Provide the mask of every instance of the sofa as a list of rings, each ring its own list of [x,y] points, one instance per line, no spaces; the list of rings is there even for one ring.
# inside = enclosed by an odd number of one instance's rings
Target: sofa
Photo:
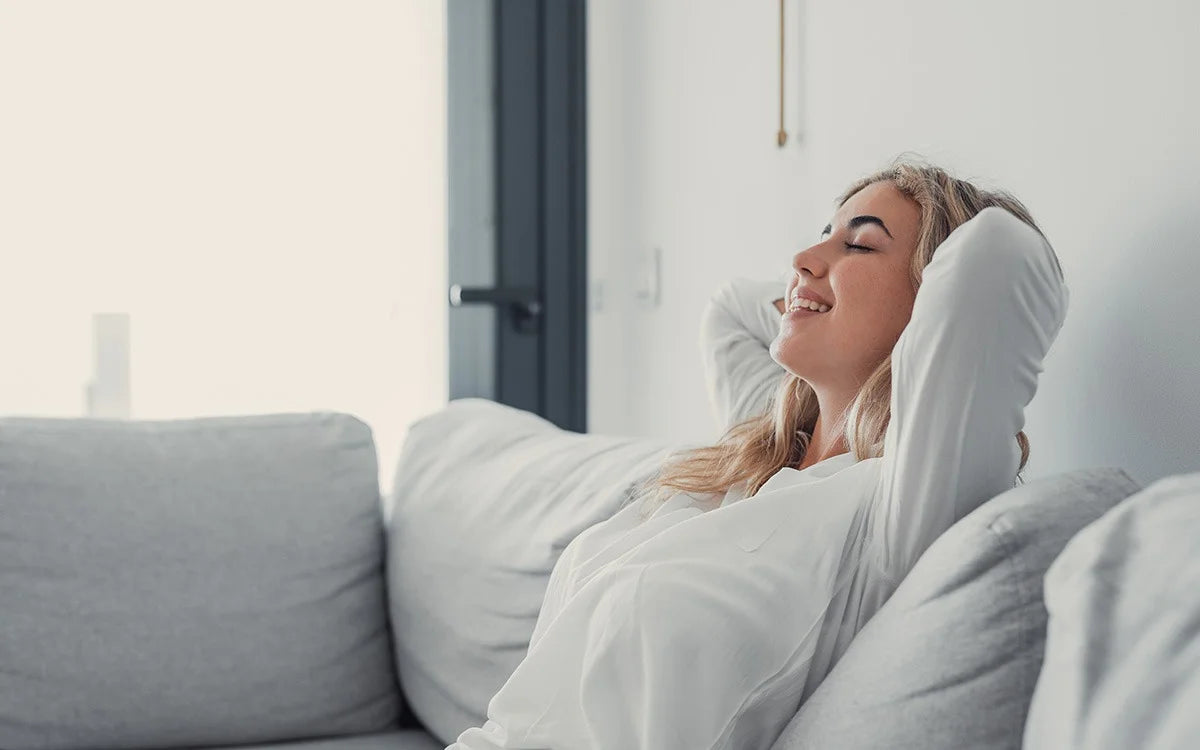
[[[533,414],[481,399],[461,399],[411,424],[395,469],[395,490],[381,497],[371,428],[351,415],[327,412],[151,421],[15,417],[0,419],[0,749],[23,750],[258,747],[354,750],[442,748],[485,717],[487,702],[525,653],[553,562],[577,533],[617,511],[677,445],[643,438],[569,433]],[[1049,621],[1042,582],[1071,539],[1131,506],[1147,492],[1117,467],[1081,469],[1020,484],[959,521],[934,543],[779,737],[776,749],[1085,747],[1088,702],[1079,698],[1068,713],[1053,703],[1065,690],[1083,693],[1098,662],[1081,659],[1073,641],[1103,614],[1078,588],[1103,593],[1103,534],[1093,533],[1064,578],[1059,636],[1054,675],[1043,675]],[[1200,618],[1183,616],[1170,643],[1182,644]],[[1177,680],[1155,694],[1158,707],[1172,691],[1196,690]],[[1170,485],[1173,498],[1200,489],[1199,483]],[[1172,731],[1188,737],[1192,726],[1181,718]]]

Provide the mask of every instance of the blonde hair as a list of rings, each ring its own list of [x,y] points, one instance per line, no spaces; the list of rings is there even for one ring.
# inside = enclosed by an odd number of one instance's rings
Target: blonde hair
[[[755,494],[770,477],[785,467],[795,467],[803,461],[820,410],[815,391],[806,381],[788,372],[782,379],[764,414],[731,426],[717,444],[689,450],[668,460],[657,474],[649,478],[643,488],[643,498],[664,501],[675,491],[694,493],[724,493],[736,483],[747,480],[746,498]],[[901,157],[888,167],[855,182],[836,200],[839,207],[865,186],[886,181],[920,206],[921,216],[916,247],[909,270],[914,289],[919,288],[924,269],[938,247],[952,231],[989,206],[1002,207],[1041,233],[1023,203],[1004,191],[988,191],[950,175],[943,169]],[[884,437],[890,417],[891,375],[891,354],[887,355],[866,380],[837,427],[858,460],[882,455]],[[1022,454],[1017,478],[1029,459],[1029,440],[1023,431],[1015,436]]]

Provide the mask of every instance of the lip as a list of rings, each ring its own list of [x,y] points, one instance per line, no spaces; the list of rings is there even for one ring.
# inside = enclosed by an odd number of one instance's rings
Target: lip
[[[833,304],[810,287],[800,286],[793,287],[787,299],[787,305],[789,308],[796,297],[802,297],[832,308]]]

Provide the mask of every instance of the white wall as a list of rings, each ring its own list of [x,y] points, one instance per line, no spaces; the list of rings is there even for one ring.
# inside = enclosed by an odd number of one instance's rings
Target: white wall
[[[812,191],[804,154],[794,148],[780,152],[775,145],[778,114],[777,5],[753,3],[615,0],[589,3],[589,260],[593,300],[589,334],[589,430],[597,432],[661,435],[689,440],[711,428],[697,347],[698,317],[709,294],[723,278],[744,272],[776,275],[785,271],[788,252],[807,228],[798,210]],[[635,301],[630,282],[645,253],[660,246],[663,256],[661,306],[649,310]],[[601,309],[596,310],[597,286],[602,286]]]
[[[386,486],[408,421],[445,402],[445,13],[443,0],[237,0],[66,2],[0,2],[0,353],[0,413],[80,416],[91,364],[91,314],[124,311],[131,315],[132,417],[153,418],[329,409],[354,412],[373,427]]]
[[[698,318],[715,284],[731,275],[774,277],[786,271],[791,252],[812,241],[832,211],[832,200],[848,182],[913,150],[965,177],[1011,190],[1028,204],[1062,258],[1073,300],[1068,320],[1047,360],[1038,395],[1026,413],[1033,450],[1028,477],[1084,466],[1119,465],[1144,484],[1164,474],[1200,470],[1200,322],[1196,291],[1200,281],[1200,104],[1194,96],[1200,53],[1192,38],[1200,23],[1200,5],[1166,0],[1141,3],[1019,0],[1003,3],[788,0],[790,46],[789,125],[804,130],[781,151],[773,145],[778,115],[778,4],[674,0],[618,1],[590,4],[590,241],[593,281],[605,288],[604,308],[592,312],[591,386],[592,430],[706,441],[716,436],[703,388],[697,344]],[[639,308],[630,292],[640,253],[656,245],[663,249],[665,275],[661,308]]]

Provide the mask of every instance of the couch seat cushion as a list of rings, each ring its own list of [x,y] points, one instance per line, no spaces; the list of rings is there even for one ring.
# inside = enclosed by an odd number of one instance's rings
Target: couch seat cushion
[[[239,746],[235,748],[205,748],[201,750],[444,750],[445,745],[424,731],[413,729],[392,732],[314,740],[247,746]]]

